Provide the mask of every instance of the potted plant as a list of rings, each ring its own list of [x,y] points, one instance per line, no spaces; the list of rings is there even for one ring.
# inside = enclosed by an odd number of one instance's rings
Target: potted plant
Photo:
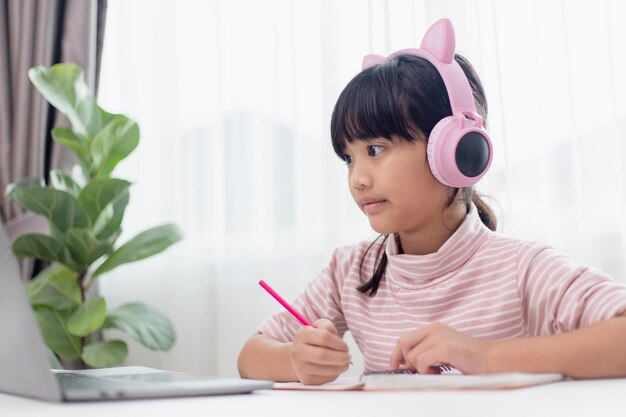
[[[118,329],[152,350],[170,350],[175,340],[175,333],[169,319],[151,307],[137,302],[125,304],[110,312],[102,296],[92,296],[90,290],[100,276],[123,264],[144,259],[161,252],[182,238],[180,228],[171,224],[158,226],[140,233],[121,245],[117,245],[125,210],[129,201],[130,181],[112,177],[113,169],[136,148],[139,140],[138,124],[124,115],[109,113],[100,108],[85,82],[83,72],[77,65],[64,63],[47,68],[40,66],[28,71],[31,81],[48,102],[70,119],[71,127],[55,127],[51,132],[54,140],[68,147],[75,153],[78,163],[69,174],[58,169],[50,172],[50,184],[46,185],[43,178],[30,178],[8,185],[5,195],[25,209],[47,218],[50,234],[28,234],[18,237],[13,244],[13,253],[19,257],[28,257],[51,262],[27,286],[27,292],[46,344],[56,357],[68,362],[78,362],[78,367],[109,367],[121,364],[128,353],[127,344],[121,340],[99,341],[95,334],[103,329]]]

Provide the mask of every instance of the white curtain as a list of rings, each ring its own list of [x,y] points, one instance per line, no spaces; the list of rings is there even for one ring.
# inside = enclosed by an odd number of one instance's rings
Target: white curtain
[[[117,171],[117,175],[134,181],[121,242],[149,226],[172,221],[184,228],[185,240],[159,257],[123,267],[101,278],[101,287],[111,306],[137,299],[159,308],[174,321],[179,341],[170,353],[154,353],[132,343],[128,363],[200,373],[235,376],[238,350],[264,317],[278,310],[278,306],[256,283],[262,277],[291,300],[327,263],[333,248],[376,236],[348,194],[345,168],[331,150],[329,131],[331,109],[342,88],[360,69],[361,56],[371,52],[385,54],[404,47],[417,46],[428,25],[441,17],[451,17],[457,33],[457,50],[472,61],[484,82],[490,107],[489,128],[496,148],[492,170],[478,187],[498,214],[500,233],[548,242],[581,263],[588,263],[626,282],[626,145],[626,51],[624,47],[626,3],[619,1],[460,1],[267,0],[179,1],[109,0],[99,100],[108,111],[125,113],[139,121],[142,137],[139,148]],[[361,371],[355,345],[353,374]]]

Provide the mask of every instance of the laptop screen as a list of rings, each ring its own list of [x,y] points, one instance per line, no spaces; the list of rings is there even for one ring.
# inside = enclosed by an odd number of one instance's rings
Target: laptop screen
[[[56,380],[50,370],[46,349],[20,277],[17,260],[11,252],[9,242],[4,227],[0,224],[0,341],[0,370],[0,392],[14,394],[48,400],[61,401],[61,393]]]

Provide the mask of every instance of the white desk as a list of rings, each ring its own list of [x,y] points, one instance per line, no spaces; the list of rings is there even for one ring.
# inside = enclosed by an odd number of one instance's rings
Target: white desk
[[[502,391],[394,392],[322,392],[258,391],[252,394],[225,396],[131,401],[78,403],[48,403],[0,394],[0,417],[38,416],[53,417],[118,417],[122,416],[145,417],[178,417],[195,416],[204,417],[225,416],[324,417],[336,416],[357,417],[363,416],[392,417],[481,416],[565,417],[626,415],[626,378],[622,379],[587,381],[569,381],[523,389]]]

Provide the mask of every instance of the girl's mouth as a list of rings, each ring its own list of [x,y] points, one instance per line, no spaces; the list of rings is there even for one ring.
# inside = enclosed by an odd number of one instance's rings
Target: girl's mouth
[[[372,214],[376,212],[381,210],[384,205],[387,201],[385,200],[379,200],[381,201],[376,201],[367,203],[363,205],[363,210],[368,214]]]

